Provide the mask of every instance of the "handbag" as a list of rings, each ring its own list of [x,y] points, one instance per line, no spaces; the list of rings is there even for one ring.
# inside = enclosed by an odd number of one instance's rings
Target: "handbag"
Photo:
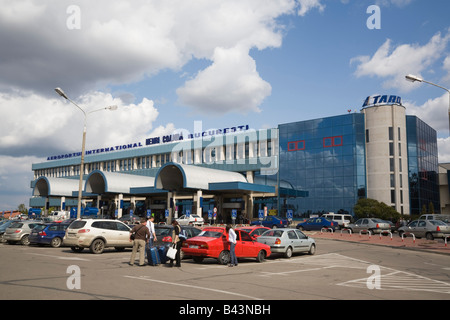
[[[176,246],[176,244],[172,244],[168,249],[166,256],[170,259],[173,260],[175,259],[177,251]]]
[[[142,226],[139,228],[134,232],[130,234],[130,240],[135,240],[135,236],[137,231],[139,231],[142,227]]]

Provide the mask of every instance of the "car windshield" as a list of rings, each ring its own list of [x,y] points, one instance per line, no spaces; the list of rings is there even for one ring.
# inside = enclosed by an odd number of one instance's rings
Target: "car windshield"
[[[372,221],[376,223],[385,223],[387,222],[380,219],[373,218]]]
[[[70,225],[69,228],[72,229],[80,229],[84,227],[86,223],[86,221],[80,220],[75,220],[77,221],[73,221]]]
[[[204,230],[197,236],[202,237],[207,237],[220,238],[223,234],[223,233],[216,231]]]
[[[283,230],[269,230],[265,232],[260,236],[267,237],[281,237],[283,234]]]

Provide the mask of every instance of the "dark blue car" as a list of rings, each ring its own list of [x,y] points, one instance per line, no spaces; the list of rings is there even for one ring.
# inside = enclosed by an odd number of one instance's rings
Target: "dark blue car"
[[[320,230],[324,228],[327,229],[331,229],[334,231],[338,227],[338,223],[324,217],[318,217],[314,218],[311,218],[303,222],[299,223],[296,227],[297,229],[310,231],[313,230]]]
[[[39,225],[32,229],[32,231],[29,237],[30,244],[49,245],[56,248],[61,246],[67,228],[70,224],[62,223],[51,223],[49,224],[43,224]]]
[[[274,228],[284,228],[288,227],[289,223],[288,220],[279,216],[272,216],[268,215],[261,221],[259,220],[251,222],[251,225],[261,225],[265,227]]]

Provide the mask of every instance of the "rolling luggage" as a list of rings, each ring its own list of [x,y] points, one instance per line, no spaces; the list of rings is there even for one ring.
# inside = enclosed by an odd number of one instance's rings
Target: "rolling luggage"
[[[158,252],[160,259],[161,263],[164,264],[167,262],[167,258],[166,253],[167,255],[167,251],[165,247],[166,246],[161,246],[159,247],[158,248]]]
[[[154,266],[161,264],[160,255],[159,257],[158,249],[154,247],[152,247],[147,250],[147,254],[148,264]]]

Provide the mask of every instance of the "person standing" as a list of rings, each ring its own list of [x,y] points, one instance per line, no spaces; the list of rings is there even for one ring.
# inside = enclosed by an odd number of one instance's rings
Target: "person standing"
[[[175,267],[181,267],[181,255],[180,257],[181,251],[181,246],[182,242],[179,236],[181,232],[181,228],[177,221],[173,219],[172,224],[173,228],[172,235],[172,245],[175,244],[177,252],[175,258],[176,263]],[[170,263],[169,266],[173,268],[173,259],[170,259]]]
[[[149,230],[146,225],[147,222],[145,218],[142,218],[140,224],[133,227],[130,231],[130,241],[133,241],[133,246],[132,253],[129,264],[132,266],[134,265],[136,253],[139,249],[139,266],[143,266],[145,262],[145,248],[150,238],[150,234]],[[131,238],[132,235],[134,235],[134,239]]]
[[[237,258],[235,252],[236,241],[237,239],[236,234],[231,225],[229,223],[226,227],[226,231],[228,234],[228,241],[230,244],[230,260],[229,267],[238,266],[238,263]]]
[[[147,221],[146,225],[149,230],[150,234],[149,240],[148,243],[148,247],[150,248],[153,246],[153,242],[156,241],[157,241],[157,239],[154,226],[154,216],[151,216]]]

